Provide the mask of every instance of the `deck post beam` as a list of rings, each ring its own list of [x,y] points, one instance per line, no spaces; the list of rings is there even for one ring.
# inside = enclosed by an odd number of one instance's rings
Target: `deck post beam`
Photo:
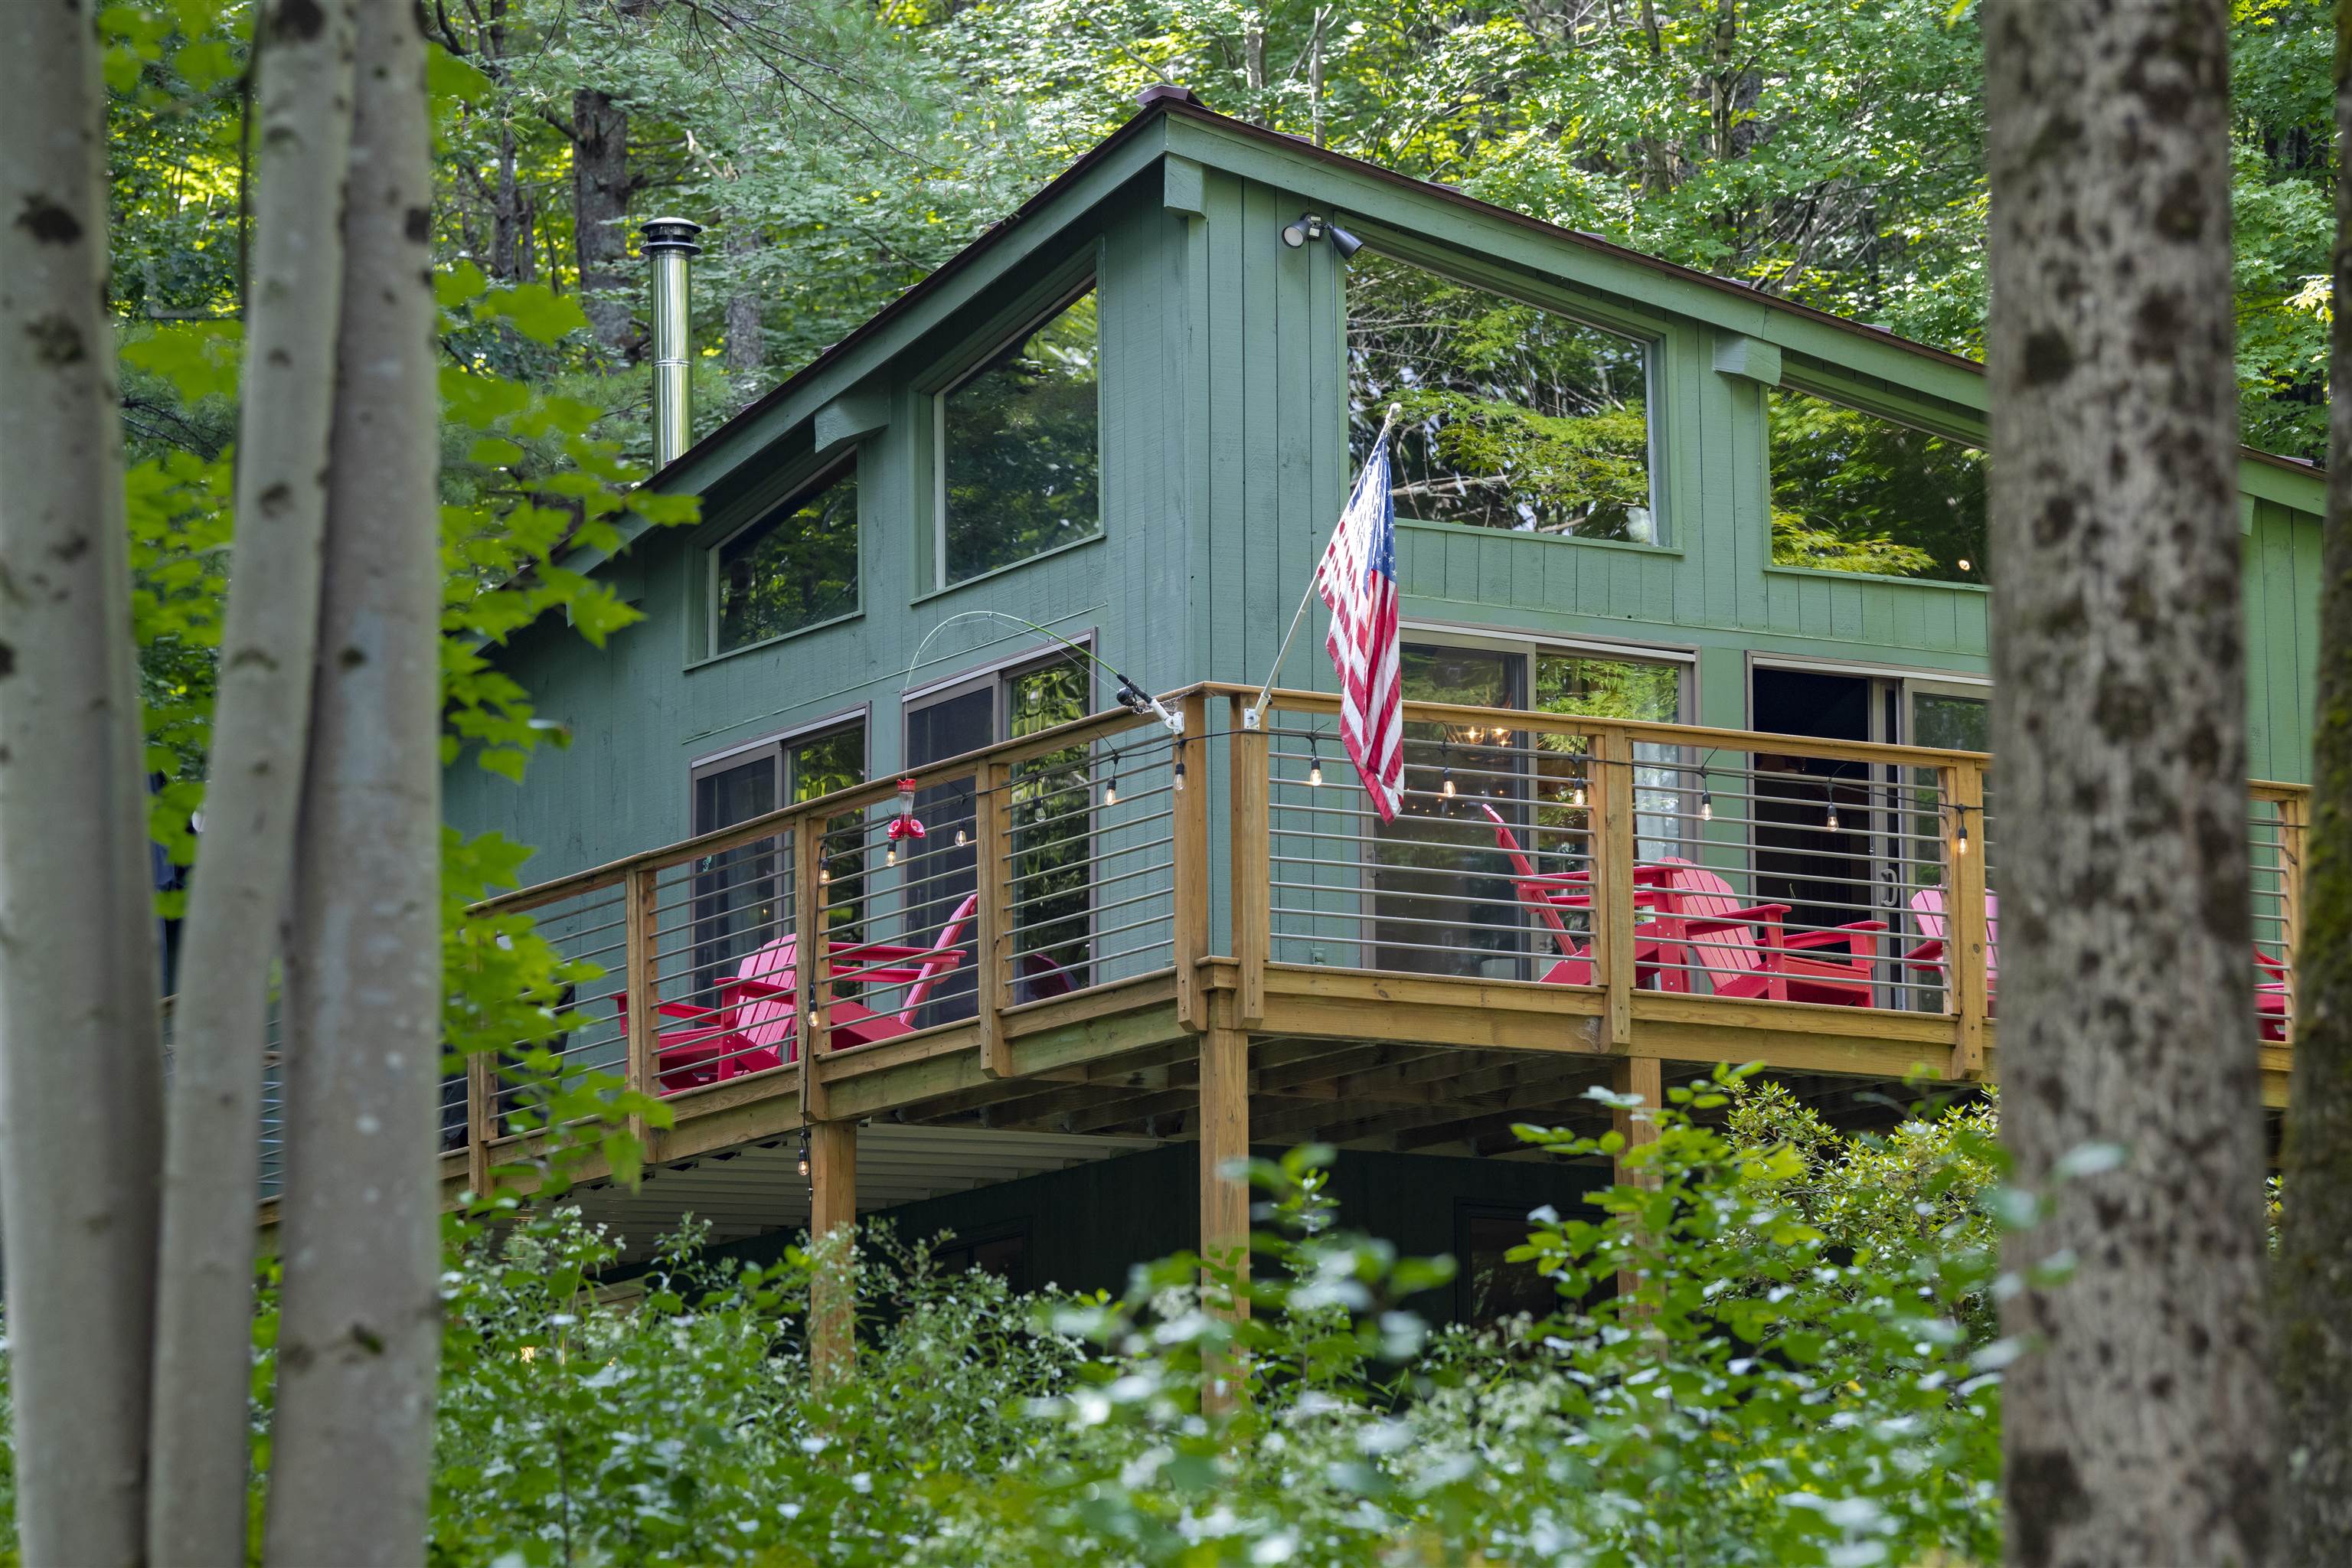
[[[1608,727],[1592,734],[1592,788],[1599,795],[1590,819],[1595,829],[1591,837],[1592,921],[1598,972],[1606,997],[1602,1024],[1607,1046],[1615,1052],[1630,1052],[1633,1043],[1633,995],[1636,980],[1633,878],[1636,847],[1633,805],[1633,747],[1628,733]]]
[[[1939,768],[1939,784],[1948,809],[1944,813],[1945,860],[1949,871],[1947,930],[1952,1009],[1958,1022],[1948,1078],[1975,1082],[1986,1077],[1986,1021],[1991,1009],[1990,939],[1986,889],[1982,771],[1976,763],[1962,763]]]
[[[1612,1109],[1612,1128],[1622,1141],[1614,1159],[1613,1179],[1619,1184],[1654,1184],[1654,1176],[1628,1162],[1634,1150],[1656,1143],[1660,1132],[1654,1117],[1664,1102],[1663,1060],[1653,1056],[1627,1056],[1612,1063],[1612,1088],[1616,1094],[1640,1097],[1640,1107],[1620,1105]],[[1630,1272],[1621,1270],[1617,1278],[1617,1293],[1621,1299],[1632,1296],[1639,1282]]]
[[[1188,1031],[1201,1032],[1208,1026],[1208,994],[1200,965],[1210,951],[1210,844],[1206,780],[1193,788],[1173,795],[1172,850],[1173,952],[1179,1019]],[[1185,729],[1175,743],[1175,756],[1180,759],[1188,739],[1206,735],[1206,699],[1196,690],[1183,698],[1180,708]],[[1200,750],[1205,755],[1205,739]]]
[[[1225,997],[1219,996],[1211,1026],[1201,1037],[1199,1085],[1200,1251],[1203,1260],[1232,1267],[1238,1285],[1247,1283],[1249,1266],[1249,1187],[1237,1168],[1249,1152],[1248,1071],[1249,1036],[1231,1024]],[[1212,1414],[1230,1411],[1237,1402],[1241,1368],[1234,1363],[1217,1361],[1204,1367],[1203,1405]],[[1203,1280],[1204,1293],[1209,1309],[1236,1321],[1247,1316],[1247,1300]]]
[[[627,1037],[624,1078],[625,1089],[640,1094],[655,1094],[656,1037],[658,1022],[658,979],[656,972],[657,899],[656,872],[649,864],[633,867],[625,877],[625,985],[628,1001],[626,1017]],[[657,1162],[656,1134],[642,1112],[632,1112],[627,1119],[627,1128],[647,1165]]]
[[[1263,1026],[1265,1008],[1265,970],[1270,948],[1269,733],[1271,708],[1255,730],[1244,731],[1244,698],[1234,697],[1230,734],[1230,781],[1231,890],[1233,938],[1239,966],[1236,1024],[1244,1030]]]
[[[1011,768],[1001,761],[992,761],[982,765],[975,800],[975,835],[978,891],[974,954],[980,967],[976,977],[977,1014],[981,1035],[980,1064],[982,1073],[992,1079],[1013,1077],[1003,1014],[1007,1002],[1008,976],[1013,958],[1013,923],[1009,876]]]
[[[825,827],[823,818],[806,814],[793,828],[794,861],[795,1005],[801,1113],[811,1122],[827,1118],[827,1087],[814,1068],[829,1045],[830,965],[824,869]]]
[[[856,1215],[856,1123],[838,1121],[815,1122],[808,1126],[812,1191],[811,1240],[819,1247],[820,1267],[811,1283],[809,1342],[813,1382],[821,1386],[838,1384],[854,1368],[855,1297],[854,1228]]]

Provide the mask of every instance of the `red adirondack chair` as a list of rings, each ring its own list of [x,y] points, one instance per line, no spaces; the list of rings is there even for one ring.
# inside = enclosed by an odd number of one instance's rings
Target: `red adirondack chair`
[[[1715,995],[1864,1006],[1873,1003],[1873,965],[1886,922],[1865,920],[1826,930],[1788,933],[1783,926],[1790,906],[1773,903],[1743,906],[1727,882],[1714,871],[1683,859],[1666,857],[1655,864],[1665,869],[1667,896],[1654,922],[1662,947],[1679,947],[1705,971]]]
[[[663,1002],[656,1009],[664,1017],[689,1021],[693,1027],[658,1032],[656,1043],[656,1068],[664,1094],[771,1068],[797,1059],[796,938],[788,936],[765,945],[743,960],[733,978],[721,983],[717,1007]],[[914,1015],[942,975],[961,961],[958,942],[977,904],[977,894],[965,898],[929,949],[876,943],[833,942],[834,981],[907,985],[898,1012],[882,1015],[855,1000],[837,997],[830,1005],[833,1049],[840,1049],[912,1032]],[[628,1000],[624,993],[614,998],[625,1018]]]

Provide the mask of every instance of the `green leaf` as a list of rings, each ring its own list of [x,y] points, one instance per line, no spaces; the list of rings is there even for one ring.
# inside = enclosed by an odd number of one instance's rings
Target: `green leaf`
[[[502,320],[526,337],[542,344],[553,343],[572,331],[585,330],[589,322],[575,298],[557,295],[547,284],[527,283],[486,293],[478,305],[478,313]]]

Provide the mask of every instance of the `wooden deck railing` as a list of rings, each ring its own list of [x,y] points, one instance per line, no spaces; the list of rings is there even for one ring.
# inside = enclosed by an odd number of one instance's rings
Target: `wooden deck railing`
[[[1988,1071],[1998,1019],[1998,821],[1983,755],[1526,711],[1407,703],[1405,808],[1391,822],[1374,813],[1338,742],[1334,697],[1282,691],[1255,731],[1242,730],[1240,689],[1204,684],[1181,694],[1185,734],[1119,710],[914,772],[910,794],[884,779],[503,897],[484,909],[527,913],[578,972],[562,1005],[575,1026],[555,1044],[564,1073],[606,1073],[671,1103],[680,1121],[792,1094],[802,1120],[834,1117],[835,1085],[862,1068],[965,1052],[989,1078],[1013,1077],[1014,1038],[1156,975],[1187,1029],[1208,1026],[1212,975],[1231,976],[1234,1024],[1265,1026],[1271,974],[1295,993],[1313,970],[1428,977],[1465,1007],[1502,1005],[1586,1019],[1600,1052],[1675,1055],[1642,1045],[1643,1028],[1731,1026],[1880,1035],[1941,1052],[1955,1079]],[[2292,967],[2305,795],[2300,785],[2252,785],[2258,1011],[2248,1026],[2283,1055],[2294,1027]],[[484,1055],[446,1098],[445,1145],[477,1191],[520,1136],[513,1126],[545,1082]],[[905,804],[923,829],[892,831]]]

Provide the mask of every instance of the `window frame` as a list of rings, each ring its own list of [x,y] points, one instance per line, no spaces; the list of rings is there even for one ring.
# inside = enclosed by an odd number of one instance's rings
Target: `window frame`
[[[688,667],[691,668],[746,654],[858,618],[865,614],[866,489],[861,441],[815,465],[793,483],[779,488],[779,500],[750,508],[748,515],[723,531],[695,542],[703,558],[698,589],[695,596],[699,629]],[[719,647],[720,616],[719,586],[720,557],[726,546],[782,511],[814,498],[846,475],[857,479],[856,601],[850,609],[797,627],[732,647]]]
[[[1101,542],[1108,533],[1104,454],[1106,342],[1103,270],[1097,258],[1089,251],[1087,265],[1074,279],[1058,279],[1046,297],[1052,302],[1017,317],[1020,324],[985,338],[987,345],[928,394],[929,495],[931,505],[931,573],[917,601],[974,584],[1062,552]],[[1097,295],[1096,431],[1096,528],[1091,533],[954,581],[948,579],[948,505],[946,478],[949,399],[989,370],[997,358],[1058,318],[1090,292]]]
[[[1669,322],[1611,308],[1603,302],[1571,300],[1542,279],[1505,274],[1485,275],[1475,262],[1428,246],[1372,219],[1346,215],[1345,220],[1365,239],[1365,248],[1374,254],[1554,317],[1582,329],[1616,337],[1637,345],[1643,353],[1646,466],[1653,538],[1646,542],[1614,540],[1397,516],[1398,526],[1672,554],[1682,554],[1681,531],[1672,515],[1664,418],[1658,416],[1669,389],[1666,365]],[[1348,264],[1343,262],[1338,294],[1341,449],[1351,468],[1349,406],[1355,396],[1348,332]]]

